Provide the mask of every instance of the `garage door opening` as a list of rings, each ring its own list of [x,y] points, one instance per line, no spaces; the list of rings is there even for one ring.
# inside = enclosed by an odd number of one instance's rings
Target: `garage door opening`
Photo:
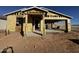
[[[48,32],[65,32],[66,28],[65,23],[65,21],[59,20],[45,20],[46,30]]]

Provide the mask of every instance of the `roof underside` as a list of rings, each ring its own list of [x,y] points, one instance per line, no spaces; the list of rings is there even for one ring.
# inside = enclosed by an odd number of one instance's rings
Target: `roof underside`
[[[57,12],[53,10],[47,8],[41,7],[32,7],[28,8],[23,8],[9,13],[3,14],[6,16],[20,11],[25,11],[33,9],[37,9],[45,12],[49,12],[47,11],[54,13],[68,18],[70,19],[73,18],[69,16],[59,12]]]

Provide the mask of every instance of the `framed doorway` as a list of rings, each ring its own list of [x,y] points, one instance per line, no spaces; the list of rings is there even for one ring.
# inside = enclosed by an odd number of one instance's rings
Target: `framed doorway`
[[[23,32],[23,23],[25,23],[25,18],[19,17],[18,17],[16,21],[16,32]]]
[[[42,20],[42,15],[31,15],[32,19],[32,24],[34,32],[35,31],[40,31],[41,25],[40,27],[41,18]]]

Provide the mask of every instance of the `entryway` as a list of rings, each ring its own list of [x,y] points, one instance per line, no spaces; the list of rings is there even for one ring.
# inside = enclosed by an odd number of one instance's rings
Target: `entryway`
[[[32,24],[33,32],[37,34],[41,34],[41,23],[42,15],[30,15],[30,16],[32,19]]]
[[[16,32],[20,32],[22,36],[24,36],[23,27],[23,23],[25,23],[25,18],[19,17],[18,17],[16,21]]]

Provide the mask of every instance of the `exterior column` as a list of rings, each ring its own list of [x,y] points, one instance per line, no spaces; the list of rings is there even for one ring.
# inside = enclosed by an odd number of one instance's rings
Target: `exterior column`
[[[71,30],[71,24],[70,19],[68,19],[65,21],[67,33],[68,32],[72,31]]]
[[[25,35],[27,32],[28,28],[27,24],[28,20],[28,15],[26,13],[25,18]]]
[[[46,34],[45,25],[45,21],[44,16],[43,14],[43,19],[41,21],[41,31],[42,35],[45,35]]]
[[[32,28],[33,33],[35,30],[35,20],[33,20],[33,26],[32,24],[33,28],[32,26],[33,30]]]

